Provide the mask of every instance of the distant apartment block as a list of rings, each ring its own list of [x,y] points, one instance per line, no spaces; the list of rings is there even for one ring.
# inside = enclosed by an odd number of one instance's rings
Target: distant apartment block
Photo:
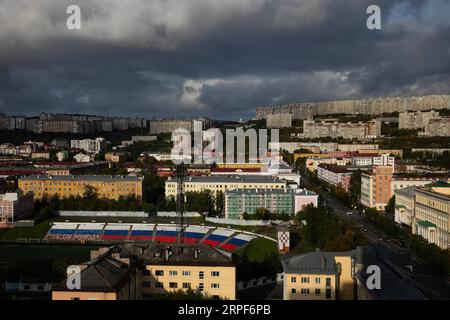
[[[100,138],[93,139],[73,140],[72,139],[70,143],[71,149],[76,149],[83,150],[89,153],[96,154],[97,154],[106,150],[106,142],[104,138],[98,137]]]
[[[352,173],[344,167],[332,164],[319,164],[317,171],[318,180],[319,179],[326,182],[336,187],[340,186],[342,188],[347,192],[351,191],[350,190],[351,179]]]
[[[210,124],[209,119],[199,118],[201,119],[168,119],[154,120],[150,120],[149,124],[150,130],[150,134],[171,133],[178,129],[182,129],[186,130],[190,132],[194,131],[194,127],[197,130],[205,130],[209,128]]]
[[[428,133],[429,129],[429,122],[431,119],[435,119],[439,118],[439,112],[431,110],[432,111],[424,112],[420,111],[414,112],[401,112],[399,115],[399,129],[413,129],[422,130]]]
[[[33,192],[35,198],[40,199],[45,196],[57,196],[61,198],[73,196],[84,196],[88,187],[92,188],[100,198],[105,198],[117,200],[121,197],[126,197],[131,195],[135,196],[138,200],[142,199],[142,184],[143,178],[132,176],[94,176],[73,175],[55,176],[33,175],[18,179],[18,187],[25,193]]]
[[[292,126],[292,115],[290,114],[285,113],[281,113],[279,114],[271,114],[267,115],[266,122],[266,127],[269,128],[287,128]]]
[[[78,153],[73,157],[74,159],[77,163],[88,163],[94,161],[94,156],[88,154]]]
[[[20,192],[10,193],[0,194],[0,228],[10,227],[13,226],[16,221],[29,218],[33,216],[34,212],[34,199],[33,194],[24,194]]]
[[[352,159],[348,158],[338,158],[326,157],[324,158],[307,158],[305,164],[306,168],[310,171],[313,172],[317,170],[321,164],[331,164],[339,166],[344,167],[350,164]]]
[[[429,122],[429,128],[428,132],[424,132],[424,135],[432,136],[449,137],[450,135],[450,117],[442,117],[439,119],[431,119]]]
[[[310,120],[303,120],[303,131],[302,138],[313,138],[324,137],[352,139],[360,139],[373,138],[381,136],[381,122],[375,120],[370,122],[349,123],[327,122],[323,121],[317,122]]]
[[[354,166],[360,167],[371,166],[392,166],[392,168],[395,164],[395,158],[390,156],[388,155],[390,154],[384,154],[380,156],[377,155],[379,154],[361,154],[357,154],[352,156],[351,159],[351,164]]]

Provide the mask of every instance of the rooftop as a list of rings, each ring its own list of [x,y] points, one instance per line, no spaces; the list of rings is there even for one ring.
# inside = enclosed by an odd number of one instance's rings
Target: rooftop
[[[278,178],[267,176],[263,176],[249,175],[247,176],[192,176],[185,178],[184,182],[209,183],[285,183]],[[178,181],[178,178],[174,178],[167,180],[173,182]]]
[[[299,274],[337,274],[338,270],[337,265],[334,259],[337,256],[352,256],[355,251],[341,252],[328,252],[316,251],[300,255],[296,255],[282,260],[283,271],[286,273]]]

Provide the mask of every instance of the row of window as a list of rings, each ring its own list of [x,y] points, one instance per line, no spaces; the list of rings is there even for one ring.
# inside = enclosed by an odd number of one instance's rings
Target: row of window
[[[310,283],[310,278],[308,277],[301,277],[300,280],[301,283]],[[326,286],[331,286],[331,278],[326,278]],[[320,277],[316,277],[315,279],[315,283],[318,284],[322,283],[321,282],[321,278]],[[291,278],[291,283],[297,283],[297,277],[293,276]]]
[[[220,272],[218,271],[211,271],[211,277],[218,277],[220,276]],[[164,276],[164,270],[156,270],[155,273],[156,276]],[[176,276],[178,275],[178,271],[174,270],[170,270],[169,272],[169,276]],[[182,271],[182,276],[191,276],[191,271]],[[204,279],[204,273],[203,271],[199,271],[198,274],[199,279]],[[150,275],[150,270],[144,270],[143,273],[143,275],[148,276]]]
[[[182,282],[181,288],[186,289],[190,289],[191,287],[191,283],[186,282]],[[178,289],[178,283],[176,282],[169,282],[169,288],[172,289]],[[144,281],[143,283],[143,287],[146,288],[151,288],[152,285],[150,281]],[[154,283],[155,288],[164,288],[164,283],[162,282],[155,282],[155,285]],[[220,284],[218,283],[211,283],[210,286],[213,289],[218,289],[220,288]],[[204,288],[204,283],[199,283],[198,290],[203,292]]]

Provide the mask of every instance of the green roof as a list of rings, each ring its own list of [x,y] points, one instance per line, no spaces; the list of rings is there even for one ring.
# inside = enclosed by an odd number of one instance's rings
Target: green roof
[[[434,228],[438,227],[434,224],[428,221],[418,221],[418,224],[424,227],[429,228],[434,227]]]

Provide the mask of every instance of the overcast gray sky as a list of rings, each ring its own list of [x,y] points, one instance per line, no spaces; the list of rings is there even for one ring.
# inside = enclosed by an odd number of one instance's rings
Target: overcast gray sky
[[[37,114],[41,112],[64,112],[143,116],[149,118],[205,115],[222,120],[254,117],[256,106],[306,101],[396,95],[450,93],[450,1],[444,0],[153,0],[0,0],[0,112],[11,114]],[[366,9],[371,4],[378,4],[382,11],[382,30],[371,31],[366,28]],[[66,29],[66,7],[71,4],[79,5],[82,12],[82,30]]]

